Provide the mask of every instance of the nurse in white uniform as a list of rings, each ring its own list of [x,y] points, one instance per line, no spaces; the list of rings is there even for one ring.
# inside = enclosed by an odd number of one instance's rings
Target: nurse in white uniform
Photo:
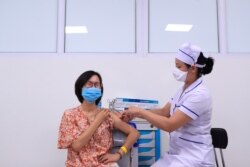
[[[174,77],[179,81],[184,82],[184,84],[163,108],[147,111],[141,108],[135,107],[131,107],[122,114],[123,118],[136,117],[145,119],[153,125],[167,132],[170,134],[169,151],[159,159],[156,163],[151,166],[156,167],[214,167],[214,158],[211,135],[210,136],[211,123],[212,101],[211,96],[208,90],[204,85],[204,81],[202,80],[202,76],[210,73],[213,69],[214,59],[210,57],[206,58],[199,47],[188,43],[186,43],[181,46],[176,55],[175,62],[176,67],[173,73]]]

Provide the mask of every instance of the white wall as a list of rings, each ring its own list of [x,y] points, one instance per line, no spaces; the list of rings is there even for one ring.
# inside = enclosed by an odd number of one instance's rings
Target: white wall
[[[172,78],[173,56],[146,56],[144,57],[136,55],[104,55],[97,55],[83,56],[79,54],[71,55],[60,55],[42,54],[38,55],[28,54],[2,54],[0,58],[0,74],[1,78],[0,87],[0,130],[1,134],[0,141],[0,166],[9,167],[55,167],[64,166],[64,162],[66,158],[66,151],[61,150],[57,150],[57,136],[60,120],[64,110],[79,104],[74,94],[74,83],[77,77],[83,72],[87,70],[92,69],[100,72],[103,77],[105,92],[103,100],[103,105],[107,106],[106,100],[109,98],[122,97],[128,97],[158,99],[161,106],[165,103],[180,85]],[[212,91],[214,103],[213,118],[213,126],[226,128],[229,134],[229,143],[228,148],[224,151],[225,155],[226,163],[228,167],[249,167],[250,163],[248,153],[250,146],[250,135],[249,131],[250,123],[249,119],[250,115],[247,106],[250,96],[250,92],[248,88],[250,81],[249,73],[250,67],[250,55],[240,56],[233,56],[217,56],[213,73],[204,78],[208,87]],[[162,153],[168,148],[168,136],[166,133],[162,135]]]

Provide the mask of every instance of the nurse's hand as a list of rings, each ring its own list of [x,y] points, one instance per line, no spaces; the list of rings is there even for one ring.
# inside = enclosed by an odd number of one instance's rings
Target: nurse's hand
[[[128,110],[125,110],[125,111],[121,113],[121,115],[120,119],[124,121],[124,122],[128,122],[132,120],[133,118],[134,120],[134,115],[126,112]]]
[[[126,122],[127,122],[131,121],[134,117],[132,114],[126,113],[124,111],[122,112],[111,112],[123,121]]]
[[[130,107],[126,110],[124,112],[125,114],[130,115],[134,117],[139,117],[140,119],[141,115],[140,113],[144,111],[144,109],[138,107],[132,106]]]

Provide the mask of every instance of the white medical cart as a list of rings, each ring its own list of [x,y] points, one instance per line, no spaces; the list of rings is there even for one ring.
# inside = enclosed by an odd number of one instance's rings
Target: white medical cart
[[[134,119],[132,122],[136,124],[136,127],[140,134],[141,135],[138,141],[138,147],[133,149],[135,150],[134,156],[132,153],[132,158],[134,161],[134,166],[131,167],[150,167],[154,162],[160,158],[160,130],[155,127],[154,127],[145,120],[143,119]],[[156,100],[134,99],[130,98],[116,98],[114,101],[113,106],[114,110],[118,111],[122,111],[130,106],[134,106],[141,107],[147,110],[149,109],[153,109],[158,107],[158,101]],[[138,159],[138,164],[136,163],[136,159]]]

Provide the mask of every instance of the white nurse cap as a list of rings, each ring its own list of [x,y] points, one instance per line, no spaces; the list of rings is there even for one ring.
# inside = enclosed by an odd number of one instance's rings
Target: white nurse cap
[[[177,53],[176,56],[176,58],[185,63],[190,65],[194,65],[201,68],[205,66],[206,65],[202,65],[196,64],[196,63],[201,51],[201,48],[197,46],[190,43],[184,43],[180,48]]]

